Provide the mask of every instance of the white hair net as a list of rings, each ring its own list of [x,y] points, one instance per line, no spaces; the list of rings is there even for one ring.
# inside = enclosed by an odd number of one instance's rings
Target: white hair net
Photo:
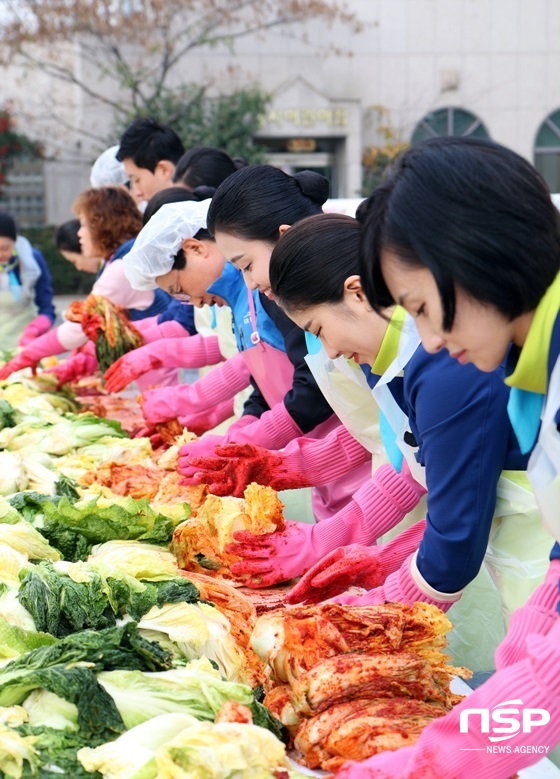
[[[183,240],[194,237],[200,229],[206,228],[209,205],[211,201],[209,199],[202,201],[187,201],[165,204],[150,218],[137,237],[132,249],[124,258],[124,270],[127,278],[133,288],[139,290],[152,290],[157,286],[155,278],[167,274],[172,268],[175,257],[181,246]]]
[[[96,160],[91,168],[90,177],[90,183],[92,188],[123,185],[127,183],[128,179],[123,163],[116,159],[116,155],[119,149],[118,144],[105,150]]]

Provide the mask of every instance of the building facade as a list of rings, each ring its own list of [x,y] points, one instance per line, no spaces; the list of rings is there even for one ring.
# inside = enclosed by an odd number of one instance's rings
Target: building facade
[[[356,197],[362,193],[362,159],[365,147],[383,143],[379,117],[395,141],[413,142],[432,135],[453,134],[489,137],[506,145],[535,163],[547,180],[552,191],[560,191],[560,2],[556,0],[348,0],[346,4],[364,23],[364,30],[357,34],[338,24],[330,30],[322,21],[306,25],[307,37],[314,45],[303,44],[291,30],[272,30],[264,37],[240,39],[234,51],[215,49],[189,54],[189,80],[214,78],[225,92],[242,83],[257,83],[271,95],[271,105],[254,141],[265,150],[271,163],[291,172],[304,168],[317,169],[330,177],[333,197]],[[74,126],[87,126],[88,136],[69,130],[56,142],[45,173],[46,219],[51,224],[68,219],[71,200],[88,182],[89,166],[101,148],[93,137],[108,124],[108,117],[74,92],[68,104]],[[9,78],[0,99],[13,99],[17,109],[17,94],[11,95]],[[51,141],[56,134],[43,121],[42,131]],[[336,47],[345,53],[331,53]]]

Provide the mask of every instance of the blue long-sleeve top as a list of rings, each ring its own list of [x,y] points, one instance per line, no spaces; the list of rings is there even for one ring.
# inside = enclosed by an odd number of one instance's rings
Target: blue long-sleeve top
[[[252,347],[251,336],[253,331],[248,304],[248,290],[241,272],[233,265],[226,263],[221,277],[210,286],[207,291],[223,299],[231,309],[232,313],[233,330],[239,352]],[[274,322],[263,308],[261,298],[258,293],[252,292],[259,334],[262,340],[281,351],[285,351],[284,341],[282,335]],[[259,418],[269,407],[254,379],[250,378],[253,390],[243,407],[243,416],[251,415]]]
[[[221,276],[207,289],[208,293],[222,298],[232,311],[233,330],[239,352],[254,347],[251,339],[253,329],[250,316],[248,298],[248,290],[243,279],[242,273],[233,265],[226,263]],[[274,322],[264,309],[259,294],[253,291],[253,297],[260,339],[281,351],[286,352],[282,335]]]
[[[491,373],[483,373],[471,365],[462,366],[444,350],[435,355],[429,354],[420,345],[404,370],[404,377],[395,379],[388,385],[394,398],[408,418],[410,432],[417,445],[416,460],[425,467],[427,490],[427,526],[417,555],[417,567],[426,582],[437,591],[451,593],[459,591],[475,578],[481,567],[488,542],[490,528],[495,511],[498,480],[503,470],[526,470],[529,455],[522,455],[509,420],[507,409],[509,389],[504,383],[503,366]],[[373,376],[367,379],[371,386],[377,378]]]
[[[158,316],[158,324],[169,321],[177,321],[191,335],[195,335],[197,332],[194,320],[194,308],[192,304],[183,303],[172,298],[166,310]]]
[[[431,356],[420,346],[404,371],[404,401],[411,431],[418,444],[417,460],[426,467],[427,499],[427,527],[418,551],[417,566],[420,573],[433,588],[442,592],[456,592],[473,580],[479,571],[483,561],[496,504],[497,483],[503,470],[526,470],[529,455],[522,455],[509,420],[507,409],[509,390],[505,384],[503,366],[491,373],[484,373],[471,365],[462,366],[445,351]]]
[[[53,292],[51,276],[45,259],[42,253],[37,249],[32,247],[33,256],[40,270],[40,274],[35,285],[34,292],[34,302],[37,308],[38,314],[47,316],[53,323],[55,319],[55,308],[53,302]],[[20,269],[18,264],[12,272],[18,281],[21,285]]]
[[[547,365],[547,369],[548,381],[550,377],[556,363],[560,358],[560,311],[556,318],[552,333],[552,338],[550,343],[548,360]],[[550,557],[550,559],[560,559],[560,545],[557,541],[553,547]],[[560,398],[558,398],[558,409],[555,416],[556,425],[560,435]],[[557,607],[560,614],[560,600]]]

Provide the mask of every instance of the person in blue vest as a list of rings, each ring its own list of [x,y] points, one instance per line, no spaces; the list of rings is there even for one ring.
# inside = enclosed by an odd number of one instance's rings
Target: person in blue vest
[[[338,775],[342,779],[412,779],[420,776],[503,779],[535,763],[560,743],[560,220],[543,179],[525,158],[491,141],[466,138],[438,138],[418,144],[403,155],[369,200],[365,213],[366,228],[362,248],[361,276],[370,305],[379,309],[397,300],[414,316],[425,350],[436,360],[447,351],[466,374],[474,366],[489,373],[506,359],[505,381],[511,388],[508,412],[521,448],[531,452],[528,470],[544,526],[550,532],[550,565],[544,582],[513,616],[506,637],[496,652],[496,673],[445,716],[427,726],[414,746],[375,756],[362,763],[347,764]],[[505,739],[506,749],[493,749],[491,743]],[[493,726],[483,727],[485,711]]]
[[[55,318],[55,309],[53,303],[53,292],[50,274],[44,257],[40,251],[33,247],[25,237],[18,235],[16,223],[12,215],[6,212],[0,212],[0,348],[5,351],[18,346],[24,346],[48,331],[53,325]]]
[[[187,425],[188,415],[201,414],[232,398],[251,383],[250,369],[245,360],[248,351],[263,348],[253,340],[254,329],[249,310],[254,305],[259,335],[271,356],[268,360],[271,370],[276,361],[285,359],[285,348],[282,336],[272,318],[267,315],[258,296],[253,293],[251,304],[241,273],[226,262],[206,229],[206,218],[210,200],[197,201],[192,197],[190,201],[170,202],[162,206],[145,225],[133,249],[125,258],[124,267],[129,282],[137,290],[165,289],[179,302],[195,300],[198,307],[206,304],[227,305],[231,309],[233,326],[238,352],[193,384],[145,391],[142,397],[142,406],[147,423],[153,424],[177,417]],[[242,419],[230,426],[228,433],[260,416],[269,407],[258,389],[258,379],[254,391],[244,406]]]
[[[134,291],[125,277],[121,260],[131,248],[142,224],[141,214],[129,193],[122,188],[105,187],[86,190],[75,201],[74,210],[80,221],[79,237],[83,256],[95,259],[97,267],[97,278],[92,290],[93,294],[108,298],[111,302],[127,309],[132,322],[154,316],[166,310],[172,298],[161,290],[145,292]],[[89,340],[78,323],[66,321],[59,326],[29,344],[14,358],[1,369],[0,378],[7,378],[13,371],[28,367],[34,367],[45,357],[85,347]],[[153,375],[146,374],[144,380],[153,385],[176,380],[176,372],[155,371]]]

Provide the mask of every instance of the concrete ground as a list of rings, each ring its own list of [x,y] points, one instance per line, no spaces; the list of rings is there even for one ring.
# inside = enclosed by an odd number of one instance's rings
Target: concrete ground
[[[62,321],[62,315],[64,311],[70,303],[77,299],[82,299],[86,296],[82,295],[54,295],[54,302],[56,310],[57,317],[56,324],[60,324]]]

